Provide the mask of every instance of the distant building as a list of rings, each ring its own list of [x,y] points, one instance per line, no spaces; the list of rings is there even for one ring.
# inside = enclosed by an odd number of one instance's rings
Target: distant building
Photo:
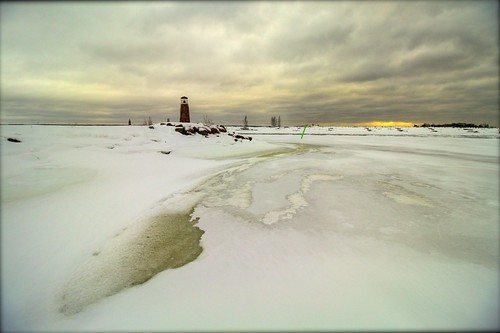
[[[184,96],[181,97],[180,114],[180,122],[190,122],[190,118],[188,101],[188,97]]]

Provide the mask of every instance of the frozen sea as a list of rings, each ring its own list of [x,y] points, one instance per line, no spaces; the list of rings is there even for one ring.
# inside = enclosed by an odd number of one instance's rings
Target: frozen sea
[[[175,132],[173,127],[155,124],[153,130],[145,126],[61,126],[1,125],[1,305],[3,331],[73,331],[336,330],[490,330],[499,329],[499,129],[318,127],[304,128],[228,127],[228,131],[251,136],[253,140],[236,140],[225,133],[207,138],[200,135],[184,136]]]

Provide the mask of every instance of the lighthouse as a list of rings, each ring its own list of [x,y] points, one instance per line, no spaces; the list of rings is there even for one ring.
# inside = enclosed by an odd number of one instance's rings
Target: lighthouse
[[[182,96],[181,98],[180,113],[180,122],[190,122],[190,117],[189,110],[188,99],[186,96]]]

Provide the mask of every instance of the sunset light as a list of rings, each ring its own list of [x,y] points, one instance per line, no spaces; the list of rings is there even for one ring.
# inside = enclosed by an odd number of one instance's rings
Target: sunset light
[[[376,126],[385,127],[411,127],[415,124],[410,122],[394,121],[373,121],[371,122],[366,123],[362,126],[369,126],[378,127]]]
[[[323,126],[348,127],[410,127],[414,126],[414,123],[410,122],[396,121],[371,121],[369,122],[346,123],[321,123],[318,125]]]

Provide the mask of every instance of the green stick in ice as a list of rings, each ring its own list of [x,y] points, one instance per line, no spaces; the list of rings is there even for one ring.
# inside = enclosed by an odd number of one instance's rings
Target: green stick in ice
[[[304,134],[307,127],[307,123],[304,127],[301,137],[302,140],[304,135]]]

